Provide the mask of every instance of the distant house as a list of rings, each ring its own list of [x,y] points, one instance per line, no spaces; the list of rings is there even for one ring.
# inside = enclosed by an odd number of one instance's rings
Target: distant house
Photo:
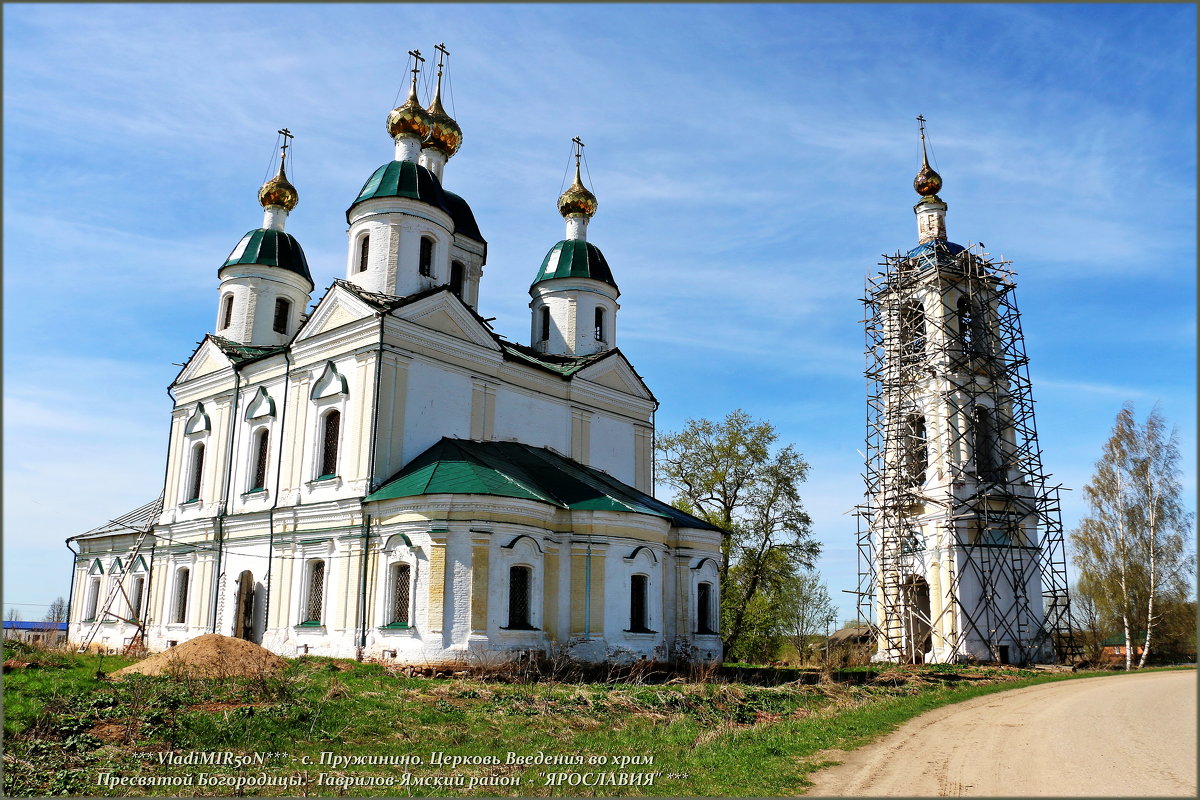
[[[846,627],[832,633],[828,638],[825,646],[827,657],[841,655],[849,663],[868,659],[873,651],[875,642],[869,625],[856,625]]]
[[[61,645],[66,641],[67,622],[25,621],[3,620],[3,638],[20,640],[27,643],[50,647]]]
[[[1123,632],[1106,638],[1102,644],[1102,660],[1107,661],[1124,661],[1126,654],[1126,641]],[[1145,632],[1131,634],[1132,654],[1133,659],[1139,659],[1144,649],[1145,637]]]

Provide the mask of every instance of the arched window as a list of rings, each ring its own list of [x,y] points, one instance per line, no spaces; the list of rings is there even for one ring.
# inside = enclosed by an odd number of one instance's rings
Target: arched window
[[[712,611],[712,583],[702,582],[697,585],[697,634],[712,634],[716,633],[712,623],[713,618]]]
[[[322,432],[320,465],[318,477],[323,478],[334,477],[337,473],[337,462],[340,433],[340,411],[332,410],[325,415],[322,422]]]
[[[973,445],[976,471],[980,480],[989,481],[999,480],[999,470],[997,446],[994,422],[990,409],[983,406],[975,406],[973,413]]]
[[[190,568],[182,568],[177,571],[172,619],[173,624],[184,624],[186,620],[190,573]]]
[[[232,321],[234,298],[232,294],[226,294],[222,300],[221,322],[219,329],[223,330],[229,327]]]
[[[269,444],[269,428],[263,427],[255,434],[253,450],[253,467],[250,491],[264,490],[266,486]]]
[[[361,272],[367,270],[368,266],[369,243],[370,239],[369,234],[366,234],[361,237],[359,244],[359,249],[357,271]]]
[[[136,574],[133,578],[129,596],[130,615],[133,620],[142,620],[142,609],[145,585],[145,576]]]
[[[928,464],[928,450],[925,417],[920,414],[910,414],[906,416],[904,449],[905,475],[907,485],[914,486],[919,486],[925,483]]]
[[[923,355],[925,349],[926,333],[923,304],[919,301],[915,300],[907,303],[902,308],[900,321],[901,353],[905,356],[918,356]]]
[[[595,339],[599,341],[605,341],[605,310],[602,306],[595,309]]]
[[[985,355],[989,352],[987,327],[985,317],[978,305],[969,297],[965,295],[960,297],[957,303],[957,313],[959,332],[963,352],[968,355]]]
[[[410,624],[411,574],[411,565],[404,563],[398,563],[391,566],[391,594],[392,598],[389,624],[398,626]]]
[[[94,621],[97,611],[101,579],[98,577],[92,577],[89,582],[88,590],[86,599],[83,622],[87,622]]]
[[[288,325],[290,314],[291,302],[284,298],[276,298],[273,326],[273,330],[278,333],[286,334],[288,330]]]
[[[434,240],[429,237],[422,237],[420,243],[419,268],[419,274],[423,276],[430,276],[432,271]]]
[[[544,342],[548,342],[550,337],[551,318],[549,306],[543,306],[541,309],[541,330],[540,341]]]
[[[527,566],[511,566],[509,572],[509,590],[508,629],[532,629],[530,610],[531,606],[531,597],[532,569]]]
[[[325,561],[320,559],[309,561],[306,568],[307,572],[305,586],[305,598],[301,624],[320,624],[322,617],[324,593],[325,567]]]
[[[451,292],[461,299],[463,295],[465,268],[461,262],[455,261],[451,265],[449,287]]]
[[[187,497],[185,502],[199,501],[201,492],[205,453],[205,445],[197,442],[192,449]]]
[[[631,575],[630,596],[630,621],[629,632],[638,633],[649,633],[647,600],[648,596],[648,576],[641,574]]]

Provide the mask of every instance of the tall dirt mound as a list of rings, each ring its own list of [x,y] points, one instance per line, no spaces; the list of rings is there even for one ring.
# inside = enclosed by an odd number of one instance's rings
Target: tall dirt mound
[[[215,634],[205,634],[112,673],[112,677],[119,678],[129,674],[157,675],[176,674],[208,678],[253,677],[277,673],[287,666],[287,661],[262,647],[241,639]]]

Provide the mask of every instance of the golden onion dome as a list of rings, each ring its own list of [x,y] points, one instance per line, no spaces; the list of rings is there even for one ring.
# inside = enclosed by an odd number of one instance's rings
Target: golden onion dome
[[[558,210],[563,217],[582,216],[591,217],[595,215],[598,207],[598,201],[595,195],[584,186],[581,179],[579,163],[577,161],[574,182],[560,196],[558,200]]]
[[[942,179],[940,175],[929,166],[928,162],[923,160],[921,169],[914,180],[914,188],[918,194],[928,197],[935,196],[942,187]]]
[[[422,107],[417,97],[416,76],[414,75],[408,98],[402,105],[394,109],[388,114],[386,125],[388,132],[393,139],[403,136],[414,137],[424,143],[429,136],[433,127],[433,121],[429,112]]]
[[[455,120],[446,113],[441,101],[440,73],[434,96],[428,109],[428,113],[432,121],[432,131],[425,146],[434,148],[445,154],[447,158],[452,157],[460,149],[463,137],[462,129]]]
[[[277,174],[261,186],[258,195],[259,202],[265,208],[273,206],[281,207],[289,212],[295,208],[298,202],[298,193],[296,189],[287,179],[283,159]]]

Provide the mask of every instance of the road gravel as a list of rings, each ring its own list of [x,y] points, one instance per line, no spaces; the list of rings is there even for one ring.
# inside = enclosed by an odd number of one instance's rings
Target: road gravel
[[[814,785],[805,796],[826,797],[935,797],[950,796],[1152,797],[1197,796],[1197,672],[1191,670],[1097,677],[1045,684],[985,696],[935,710],[915,718],[880,741],[853,751],[824,754],[845,763],[812,774]]]

